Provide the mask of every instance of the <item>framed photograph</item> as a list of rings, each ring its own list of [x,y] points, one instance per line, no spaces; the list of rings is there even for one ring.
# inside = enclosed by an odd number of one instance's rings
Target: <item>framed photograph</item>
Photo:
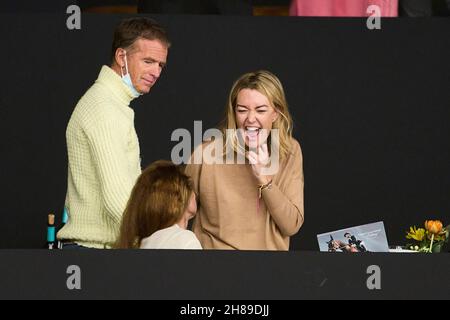
[[[343,252],[348,253],[371,252],[389,252],[389,247],[383,221],[344,229],[336,231],[321,234],[317,235],[320,251],[325,252]]]

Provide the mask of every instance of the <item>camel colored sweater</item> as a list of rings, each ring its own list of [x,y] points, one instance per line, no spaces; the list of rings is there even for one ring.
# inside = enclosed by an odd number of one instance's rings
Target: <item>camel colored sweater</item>
[[[132,99],[131,91],[123,82],[119,75],[104,65],[96,82],[79,101],[73,112],[66,131],[66,135],[68,155],[68,186],[66,200],[66,206],[69,212],[69,221],[58,234],[58,238],[72,241],[84,246],[95,248],[109,248],[116,240],[125,207],[137,177],[141,174],[139,144],[134,125],[134,112],[129,106]]]
[[[297,233],[302,225],[304,220],[303,190],[304,184],[301,149],[299,143],[293,139],[291,152],[280,164],[279,172],[273,177],[272,189],[264,189],[260,200],[256,179],[253,175],[251,165],[245,164],[188,164],[185,171],[193,180],[196,191],[200,198],[200,206],[193,225],[193,230],[200,241],[204,249],[273,250],[289,250],[289,237]]]

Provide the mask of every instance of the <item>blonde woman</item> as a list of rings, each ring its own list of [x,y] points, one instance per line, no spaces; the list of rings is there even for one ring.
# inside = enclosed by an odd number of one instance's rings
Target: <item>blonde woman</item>
[[[199,203],[198,213],[193,225],[193,230],[205,249],[274,250],[288,250],[290,237],[298,232],[304,221],[302,152],[299,144],[292,136],[292,119],[289,112],[282,84],[276,76],[267,71],[259,71],[242,75],[234,84],[229,96],[222,132],[222,138],[205,143],[195,150],[185,171],[193,179],[195,191],[199,196]],[[218,150],[223,146],[223,153],[214,152],[215,162],[210,159],[211,149]],[[243,157],[245,162],[239,162]],[[220,146],[214,149],[213,145]]]
[[[155,162],[142,172],[133,189],[125,211],[119,237],[116,248],[123,249],[202,249],[201,245],[193,232],[187,230],[188,222],[196,213],[197,209],[196,198],[191,181],[180,168],[168,161],[159,160]]]

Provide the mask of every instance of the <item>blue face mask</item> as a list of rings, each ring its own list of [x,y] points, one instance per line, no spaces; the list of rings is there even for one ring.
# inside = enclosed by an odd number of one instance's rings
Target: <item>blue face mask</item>
[[[125,52],[125,63],[126,75],[123,74],[122,67],[121,70],[121,76],[124,83],[128,86],[131,91],[134,98],[136,98],[140,96],[141,95],[143,95],[137,91],[132,82],[130,74],[128,68],[127,62],[126,51]]]

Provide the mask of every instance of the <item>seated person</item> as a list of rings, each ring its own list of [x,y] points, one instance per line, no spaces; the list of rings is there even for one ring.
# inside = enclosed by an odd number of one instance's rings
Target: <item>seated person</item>
[[[202,249],[201,245],[193,232],[187,230],[188,222],[196,213],[197,209],[196,198],[191,180],[182,171],[179,167],[168,161],[161,161],[155,162],[145,169],[138,179],[133,189],[125,211],[116,248],[121,249]]]

